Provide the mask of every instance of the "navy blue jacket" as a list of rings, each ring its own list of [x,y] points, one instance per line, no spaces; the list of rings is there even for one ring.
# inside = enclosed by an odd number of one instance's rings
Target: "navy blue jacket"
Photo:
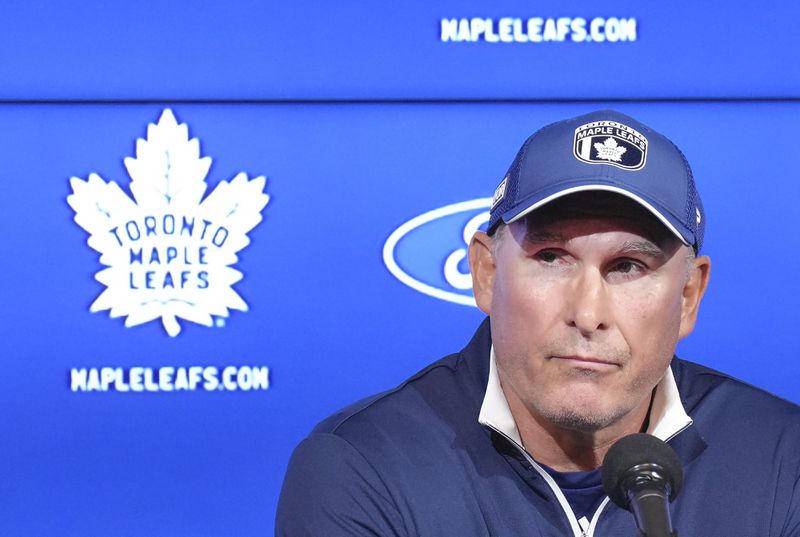
[[[565,513],[552,490],[516,446],[501,435],[477,423],[487,381],[491,341],[487,319],[464,350],[430,365],[394,390],[351,406],[324,421],[298,446],[290,462],[279,503],[276,522],[276,535],[288,537],[388,536],[459,537],[486,536],[525,536],[562,537],[574,535]],[[718,372],[676,358],[671,365],[685,410],[694,423],[669,441],[684,465],[684,488],[671,507],[673,522],[680,537],[743,537],[800,536],[800,408]],[[608,502],[597,519],[596,527],[585,535],[616,537],[638,536],[632,514]]]

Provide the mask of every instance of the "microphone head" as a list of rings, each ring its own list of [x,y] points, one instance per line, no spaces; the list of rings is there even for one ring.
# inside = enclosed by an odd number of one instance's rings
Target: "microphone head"
[[[656,475],[664,480],[669,486],[669,501],[674,500],[682,485],[682,465],[675,452],[669,445],[654,436],[648,434],[638,433],[621,438],[611,447],[604,458],[601,471],[603,485],[606,493],[614,503],[626,509],[630,506],[626,489],[630,479],[640,476],[648,480],[650,475]]]

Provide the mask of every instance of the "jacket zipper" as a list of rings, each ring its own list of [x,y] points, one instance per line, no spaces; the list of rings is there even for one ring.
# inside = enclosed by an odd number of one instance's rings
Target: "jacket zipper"
[[[611,499],[606,496],[594,514],[590,522],[588,530],[583,530],[578,522],[574,512],[560,489],[550,475],[540,467],[523,446],[498,429],[493,426],[489,425],[490,428],[502,436],[514,445],[525,457],[528,462],[532,465],[545,481],[554,493],[566,516],[575,537],[593,537],[600,515]],[[665,442],[670,440],[688,428],[692,424],[690,422],[667,438]]]
[[[588,530],[583,529],[577,519],[577,518],[563,493],[550,475],[535,462],[525,449],[521,450],[528,461],[537,471],[547,483],[555,495],[567,518],[575,537],[592,537],[600,514],[608,502],[608,497],[605,498],[594,514],[590,523]]]
[[[574,537],[591,537],[593,534],[593,527],[600,512],[607,502],[604,502],[595,514],[590,525],[590,534],[583,530],[578,522],[576,517],[561,490],[550,475],[539,466],[532,458],[524,447],[520,445],[513,439],[493,426],[489,425],[490,428],[502,436],[510,442],[524,455],[526,459],[545,481],[551,489],[559,503],[566,516]]]

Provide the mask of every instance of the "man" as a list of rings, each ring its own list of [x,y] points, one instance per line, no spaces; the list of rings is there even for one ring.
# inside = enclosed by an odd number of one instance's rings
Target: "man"
[[[677,453],[684,470],[684,488],[671,507],[673,525],[680,536],[800,536],[800,413],[797,407],[719,373],[673,357],[677,342],[692,331],[710,272],[710,259],[700,254],[706,218],[687,161],[669,140],[630,117],[613,111],[602,111],[546,126],[526,140],[496,192],[487,233],[477,232],[470,245],[469,257],[477,305],[489,315],[466,348],[429,366],[394,390],[356,404],[322,422],[296,450],[289,467],[278,509],[276,531],[281,536],[627,536],[639,535],[632,515],[608,501],[598,475],[605,453],[619,438],[643,431],[668,442]]]

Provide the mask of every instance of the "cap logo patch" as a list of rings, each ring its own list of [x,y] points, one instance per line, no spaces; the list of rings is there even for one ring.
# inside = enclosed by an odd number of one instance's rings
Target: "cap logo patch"
[[[591,164],[605,164],[628,170],[638,170],[644,167],[646,161],[648,141],[644,136],[634,129],[626,125],[612,121],[598,121],[579,126],[575,131],[573,150],[574,156],[580,161]]]
[[[491,208],[492,209],[502,200],[505,194],[506,187],[508,178],[508,174],[501,182],[496,189],[494,193]]]

